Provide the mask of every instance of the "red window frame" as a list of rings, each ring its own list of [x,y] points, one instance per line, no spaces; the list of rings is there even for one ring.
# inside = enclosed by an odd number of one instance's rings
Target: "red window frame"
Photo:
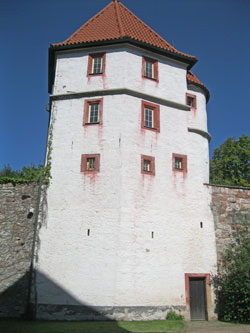
[[[154,131],[156,132],[160,132],[160,106],[156,104],[150,103],[146,101],[142,101],[141,108],[141,128]],[[145,108],[148,108],[154,111],[153,112],[154,125],[151,129],[151,127],[146,127],[145,124]]]
[[[172,166],[174,171],[183,172],[187,172],[187,155],[177,154],[173,153],[172,156]],[[175,159],[178,158],[182,159],[182,168],[176,168],[175,165]]]
[[[83,125],[95,125],[102,124],[103,122],[103,98],[98,98],[100,99],[89,99],[85,100],[84,106],[84,110]],[[93,104],[98,104],[99,106],[99,121],[95,123],[90,123],[89,121],[89,117],[90,105]]]
[[[98,172],[100,171],[100,154],[82,154],[81,157],[81,164],[80,171],[85,173],[89,173]],[[95,168],[91,170],[87,169],[87,159],[89,158],[95,158]]]
[[[142,77],[146,78],[150,80],[157,81],[157,82],[159,81],[158,72],[158,61],[154,59],[147,57],[143,56],[142,59]],[[146,75],[146,61],[152,63],[153,67],[154,75],[152,78],[147,76]]]
[[[191,318],[190,307],[190,288],[189,284],[190,278],[201,278],[205,280],[205,290],[206,306],[207,314],[205,314],[209,317],[208,315],[210,306],[209,303],[208,299],[209,299],[208,295],[208,291],[210,287],[211,283],[211,275],[208,273],[185,273],[185,289],[186,299],[186,303],[189,313],[189,314]]]
[[[186,105],[190,105],[188,103],[188,98],[192,98],[193,100],[193,106],[190,106],[192,110],[193,109],[197,109],[197,102],[196,95],[190,94],[191,93],[186,93]]]
[[[141,155],[141,173],[144,174],[151,175],[155,175],[155,157],[151,156],[143,155]],[[150,161],[150,171],[145,171],[144,168],[144,162],[145,160]]]
[[[106,53],[97,53],[93,54],[89,54],[88,59],[88,63],[87,76],[98,76],[103,75],[105,74],[106,64]],[[102,72],[100,73],[93,73],[92,70],[94,58],[98,58],[101,57],[102,59]]]

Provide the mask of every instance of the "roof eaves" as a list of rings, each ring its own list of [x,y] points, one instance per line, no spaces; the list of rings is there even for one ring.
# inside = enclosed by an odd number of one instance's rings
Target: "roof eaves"
[[[203,89],[204,93],[205,91],[206,100],[206,102],[207,104],[210,98],[210,93],[207,87],[204,85],[194,81],[190,80],[187,78],[188,85],[189,84],[191,84],[200,88]]]
[[[165,49],[165,48],[158,47],[148,43],[146,43],[137,39],[132,38],[128,36],[124,36],[120,38],[116,38],[105,40],[99,40],[87,42],[80,42],[68,44],[63,43],[57,44],[51,44],[50,49],[57,50],[69,49],[86,47],[90,46],[115,44],[120,43],[128,42],[134,44],[138,44],[141,46],[154,51],[163,55],[167,55],[170,57],[181,60],[181,59],[186,63],[187,63],[191,66],[187,69],[190,69],[197,61],[197,60],[195,56],[190,56],[183,53],[177,51],[177,52]]]

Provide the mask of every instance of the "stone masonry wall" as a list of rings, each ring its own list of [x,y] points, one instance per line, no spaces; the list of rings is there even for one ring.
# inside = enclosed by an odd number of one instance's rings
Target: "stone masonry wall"
[[[245,221],[250,221],[250,188],[240,188],[220,186],[207,185],[210,189],[212,199],[211,203],[211,207],[214,218],[217,250],[218,264],[226,248],[231,239],[232,234],[236,229],[238,225]]]
[[[14,186],[10,183],[0,185],[0,317],[21,317],[25,315],[27,305],[29,273],[31,258],[32,246],[34,231],[36,205],[38,196],[38,191],[39,185],[34,184]]]

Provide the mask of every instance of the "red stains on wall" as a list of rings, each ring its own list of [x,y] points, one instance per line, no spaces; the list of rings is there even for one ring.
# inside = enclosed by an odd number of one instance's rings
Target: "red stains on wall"
[[[187,167],[187,155],[173,153],[172,156],[172,167],[174,176],[179,173],[182,174],[184,180],[186,179],[188,170]]]
[[[108,89],[107,78],[105,73],[102,77],[103,85],[103,89]]]
[[[187,155],[173,153],[172,156],[172,167],[173,183],[173,187],[177,192],[177,186],[178,186],[177,182],[179,182],[180,183],[182,187],[182,192],[179,194],[184,197],[186,194],[185,181],[187,177],[187,171],[188,173],[187,164]]]
[[[191,112],[194,118],[195,116],[196,118],[197,108],[197,99],[196,95],[191,94],[187,93],[186,94],[186,105],[189,105],[190,107]]]

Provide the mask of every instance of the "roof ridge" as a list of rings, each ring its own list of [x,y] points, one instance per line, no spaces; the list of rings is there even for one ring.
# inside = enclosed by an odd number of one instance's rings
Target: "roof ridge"
[[[120,40],[124,41],[126,37],[130,40],[134,40],[135,41],[155,47],[160,50],[161,48],[174,56],[172,57],[185,57],[191,67],[196,61],[196,57],[190,55],[177,50],[155,31],[145,23],[122,3],[118,0],[113,0],[105,7],[83,25],[63,42],[51,44],[51,47],[67,47],[85,44],[86,43],[97,42],[116,41]]]
[[[122,24],[121,18],[120,15],[119,5],[117,0],[113,0],[115,6],[116,16],[117,14],[118,27],[122,38],[123,37],[125,36],[124,31]]]

